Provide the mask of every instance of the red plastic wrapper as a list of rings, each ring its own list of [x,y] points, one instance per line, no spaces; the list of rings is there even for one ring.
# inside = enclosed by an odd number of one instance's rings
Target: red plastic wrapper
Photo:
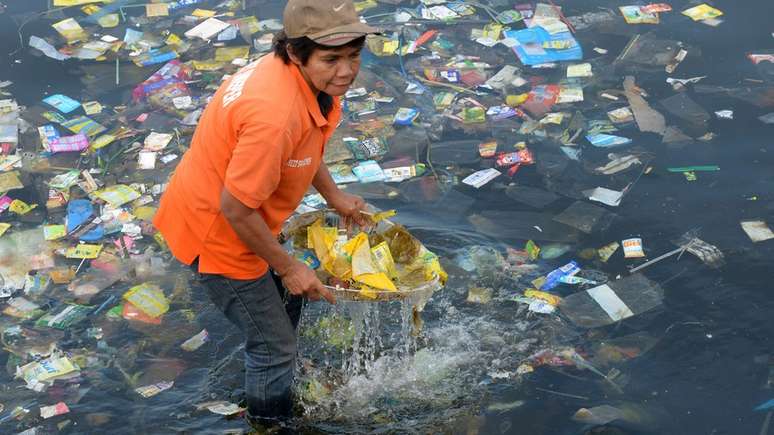
[[[543,365],[547,365],[555,367],[568,366],[574,366],[575,364],[571,357],[574,351],[570,349],[544,349],[529,357],[530,364],[534,367],[538,367]]]
[[[438,32],[438,30],[429,30],[424,33],[413,43],[413,47],[416,48],[420,46],[428,41],[434,37]]]
[[[550,111],[553,106],[556,102],[559,95],[560,89],[559,85],[552,84],[550,85],[539,85],[534,87],[529,93],[528,100],[520,106],[534,117],[541,117]]]
[[[640,11],[644,13],[653,13],[668,12],[672,11],[671,5],[664,3],[657,3],[653,4],[650,4],[640,7]]]
[[[533,155],[529,149],[524,149],[519,151],[518,151],[520,158],[520,164],[524,165],[527,164],[532,164],[534,163],[534,159]]]
[[[477,70],[470,70],[461,74],[460,79],[466,86],[471,87],[475,87],[480,85],[486,82],[487,78],[483,73]]]
[[[525,149],[517,151],[506,153],[501,153],[497,156],[496,165],[499,167],[504,167],[508,166],[526,164],[530,164],[534,163],[532,154],[529,150]]]

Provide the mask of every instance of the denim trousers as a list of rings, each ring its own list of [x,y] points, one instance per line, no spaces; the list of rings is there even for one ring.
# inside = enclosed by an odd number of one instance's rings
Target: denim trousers
[[[293,401],[292,391],[297,350],[297,327],[303,307],[303,298],[292,295],[284,289],[280,279],[270,271],[259,278],[251,280],[237,280],[214,274],[204,274],[196,272],[198,264],[194,262],[191,267],[195,271],[198,281],[206,289],[213,304],[222,311],[229,321],[238,327],[245,336],[245,387],[248,417],[262,420],[282,420],[291,416]]]

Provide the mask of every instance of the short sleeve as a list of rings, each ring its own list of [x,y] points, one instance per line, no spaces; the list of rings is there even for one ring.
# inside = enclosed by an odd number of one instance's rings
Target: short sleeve
[[[224,186],[228,192],[248,207],[256,209],[276,190],[280,180],[284,152],[291,148],[289,135],[281,128],[274,125],[259,122],[247,124],[238,135],[237,142],[225,172]]]

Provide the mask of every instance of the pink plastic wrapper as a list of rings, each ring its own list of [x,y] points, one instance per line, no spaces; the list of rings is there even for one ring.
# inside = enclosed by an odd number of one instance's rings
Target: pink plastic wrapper
[[[143,82],[136,86],[132,94],[133,99],[135,102],[143,100],[150,95],[171,84],[178,84],[183,87],[187,88],[183,82],[191,78],[192,69],[190,66],[183,64],[178,60],[173,60],[165,64],[165,65]]]
[[[75,135],[60,137],[53,140],[49,143],[49,148],[52,153],[65,152],[79,152],[84,150],[89,147],[89,141],[87,136],[81,132]]]
[[[3,195],[0,199],[0,212],[2,212],[6,210],[10,207],[11,202],[13,201],[12,198],[8,197],[7,195]]]

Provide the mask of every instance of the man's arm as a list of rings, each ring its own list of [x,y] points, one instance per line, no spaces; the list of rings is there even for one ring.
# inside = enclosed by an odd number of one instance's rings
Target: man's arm
[[[288,254],[277,241],[261,215],[255,210],[245,205],[232,195],[224,188],[221,195],[221,211],[236,233],[245,244],[258,256],[264,259],[269,265],[282,279],[284,286],[293,294],[306,296],[313,300],[317,300],[321,296],[331,303],[335,303],[335,299],[332,293],[324,287],[317,277],[314,271]]]
[[[327,200],[335,196],[340,190],[333,180],[328,170],[327,165],[323,162],[321,162],[315,175],[312,183],[316,190]]]
[[[365,209],[365,202],[362,197],[343,192],[338,187],[333,180],[325,163],[321,163],[313,179],[313,185],[318,192],[324,197],[329,205],[335,209],[343,218],[351,220],[362,226],[368,223],[360,212]]]

